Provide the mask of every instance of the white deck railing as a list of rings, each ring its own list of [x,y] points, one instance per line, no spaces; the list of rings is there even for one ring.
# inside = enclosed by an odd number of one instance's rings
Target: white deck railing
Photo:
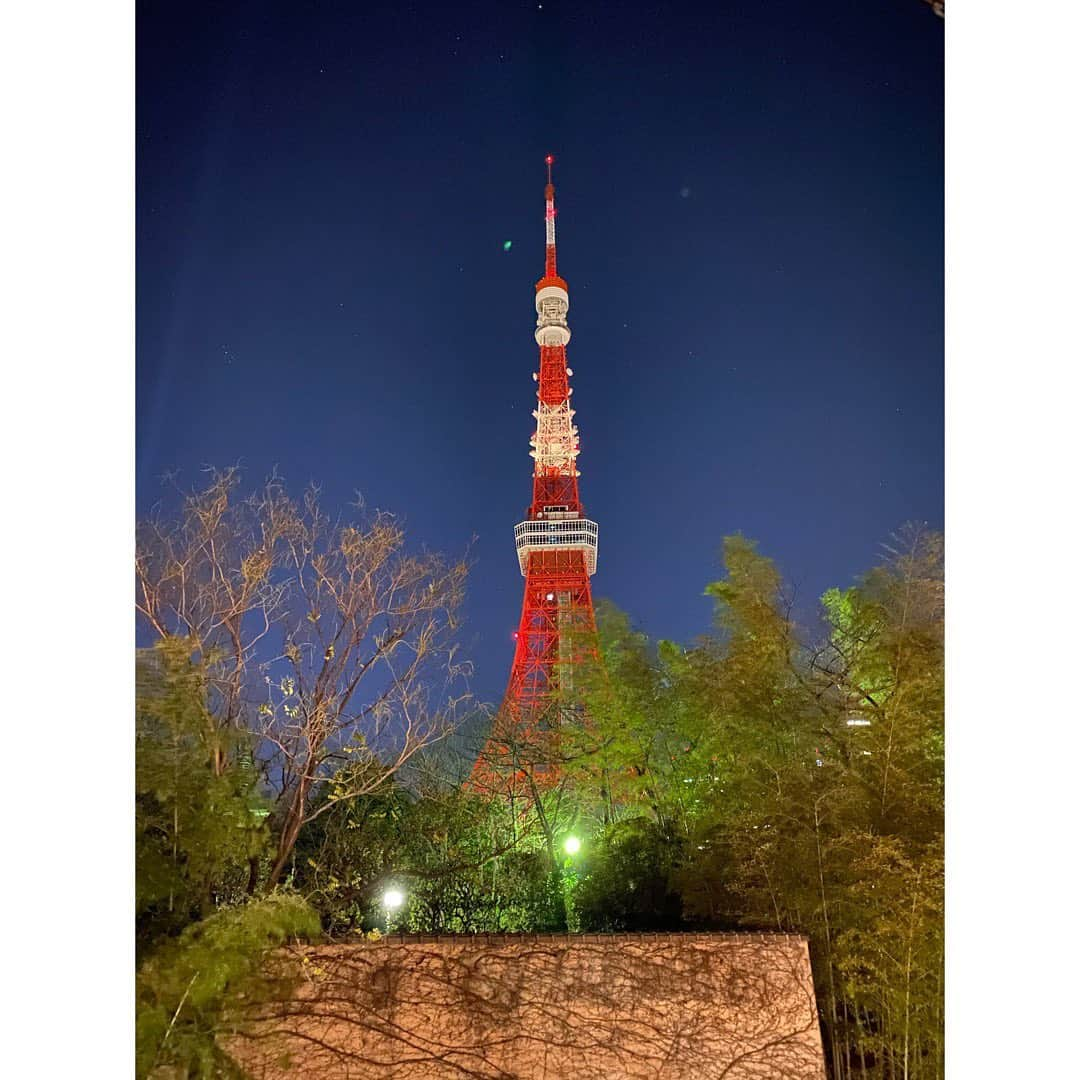
[[[522,576],[526,573],[529,553],[533,551],[549,551],[554,548],[584,550],[586,569],[590,576],[595,573],[597,562],[598,526],[596,522],[586,519],[574,519],[557,521],[527,520],[515,525],[515,540]]]

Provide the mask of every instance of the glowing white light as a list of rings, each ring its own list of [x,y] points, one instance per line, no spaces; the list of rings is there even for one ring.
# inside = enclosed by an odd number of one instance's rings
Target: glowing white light
[[[564,849],[568,855],[575,855],[580,851],[581,843],[577,837],[573,836],[568,836],[564,842]]]
[[[394,889],[388,889],[383,896],[383,905],[390,910],[394,910],[402,906],[404,902],[404,895],[400,890]]]
[[[549,601],[553,601],[555,597],[553,593],[549,593],[547,594],[546,595],[546,600]]]

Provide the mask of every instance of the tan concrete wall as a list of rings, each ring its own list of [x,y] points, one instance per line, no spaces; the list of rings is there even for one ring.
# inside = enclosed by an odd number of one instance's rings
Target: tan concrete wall
[[[319,946],[295,950],[283,959],[283,968],[300,977],[294,989],[251,1021],[246,1034],[229,1041],[229,1047],[258,1080],[390,1077],[431,1078],[651,1078],[698,1080],[824,1080],[825,1070],[806,940],[798,936],[743,934],[513,935],[390,938],[378,943]]]

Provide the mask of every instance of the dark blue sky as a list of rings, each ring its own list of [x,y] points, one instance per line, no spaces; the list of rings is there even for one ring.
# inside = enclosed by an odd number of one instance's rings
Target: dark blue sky
[[[912,518],[943,524],[943,25],[917,0],[681,4],[513,3],[490,4],[139,3],[137,9],[137,502],[141,511],[157,498],[167,468],[194,484],[200,465],[243,463],[253,484],[276,464],[296,491],[313,478],[336,509],[358,488],[370,504],[403,514],[413,540],[456,554],[476,535],[466,628],[482,698],[502,696],[522,594],[511,532],[530,499],[534,281],[543,273],[543,154],[556,154],[560,271],[568,282],[583,501],[601,528],[595,592],[627,608],[649,634],[689,641],[711,622],[704,585],[717,577],[722,536],[741,530],[776,559],[812,613],[814,596],[868,568],[891,529]]]

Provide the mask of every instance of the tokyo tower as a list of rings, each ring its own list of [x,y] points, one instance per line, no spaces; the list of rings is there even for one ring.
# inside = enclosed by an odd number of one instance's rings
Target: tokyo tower
[[[545,196],[546,251],[544,275],[535,285],[536,326],[534,336],[539,349],[539,371],[532,374],[537,384],[534,434],[530,441],[533,466],[532,501],[525,518],[514,529],[519,566],[524,579],[524,595],[508,688],[488,743],[474,774],[474,782],[494,773],[506,780],[525,769],[532,776],[555,776],[560,711],[572,707],[575,668],[596,654],[590,578],[596,571],[598,525],[586,517],[579,496],[577,461],[579,445],[565,350],[572,336],[566,320],[569,304],[567,283],[557,272],[555,231],[556,213],[551,172],[553,158],[548,154]]]

